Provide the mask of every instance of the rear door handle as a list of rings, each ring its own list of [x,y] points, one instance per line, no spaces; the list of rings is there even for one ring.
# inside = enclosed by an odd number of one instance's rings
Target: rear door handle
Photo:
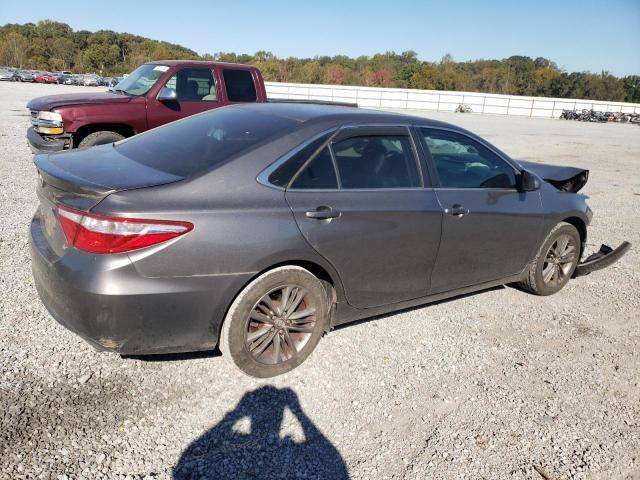
[[[449,214],[457,217],[461,217],[469,214],[469,210],[463,207],[463,206],[459,204],[455,204],[448,208],[445,208],[444,213]]]
[[[325,206],[320,206],[313,210],[304,212],[307,218],[320,220],[337,218],[340,217],[341,213],[340,211],[332,209],[331,207]]]

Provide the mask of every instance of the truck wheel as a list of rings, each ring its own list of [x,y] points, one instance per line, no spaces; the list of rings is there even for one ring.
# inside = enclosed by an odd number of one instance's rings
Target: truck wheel
[[[247,285],[238,295],[228,311],[221,330],[219,345],[225,359],[248,375],[260,378],[271,377],[285,373],[300,365],[313,351],[322,336],[328,321],[329,308],[326,291],[321,281],[305,269],[297,266],[282,266],[265,273]]]
[[[554,294],[564,287],[572,276],[579,261],[581,240],[577,229],[571,224],[564,222],[559,222],[551,231],[543,243],[534,260],[530,265],[524,279],[516,285],[521,288],[531,293],[542,296]]]
[[[86,148],[98,145],[109,144],[121,140],[125,138],[124,136],[116,132],[110,131],[100,131],[89,134],[79,143],[78,148]]]

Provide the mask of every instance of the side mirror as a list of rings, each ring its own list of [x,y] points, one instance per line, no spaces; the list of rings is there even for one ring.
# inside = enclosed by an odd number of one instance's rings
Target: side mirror
[[[536,191],[540,189],[541,185],[539,178],[535,175],[523,169],[521,173],[518,177],[517,186],[518,191],[525,192]]]
[[[176,101],[177,99],[177,93],[174,89],[166,87],[163,87],[157,97],[157,100],[161,102],[167,102]]]

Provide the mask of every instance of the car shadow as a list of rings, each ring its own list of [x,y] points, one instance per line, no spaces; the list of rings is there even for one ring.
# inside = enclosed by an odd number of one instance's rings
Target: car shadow
[[[233,410],[226,413],[223,419],[188,446],[173,469],[173,480],[200,479],[251,479],[302,478],[341,480],[349,478],[345,462],[337,449],[320,431],[303,411],[295,392],[289,388],[280,389],[272,386],[263,386],[244,395]],[[289,431],[293,425],[293,417],[301,428],[301,434],[281,436],[280,432],[283,427]]]

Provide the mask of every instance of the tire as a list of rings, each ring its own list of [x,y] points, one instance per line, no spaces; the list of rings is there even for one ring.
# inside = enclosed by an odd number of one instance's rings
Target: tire
[[[543,296],[555,294],[563,288],[572,276],[579,261],[581,249],[581,240],[577,229],[571,224],[564,222],[559,222],[551,231],[546,238],[533,261],[529,266],[524,279],[516,284],[519,288],[534,294]]]
[[[88,135],[79,143],[78,148],[86,148],[94,146],[112,143],[121,140],[125,138],[124,136],[116,132],[110,131],[98,131]]]
[[[319,279],[305,269],[297,266],[282,266],[267,272],[250,282],[237,296],[229,309],[222,326],[219,344],[224,358],[247,375],[259,378],[267,378],[283,374],[295,368],[308,358],[317,345],[322,336],[329,318],[329,307],[326,291]],[[280,303],[285,294],[288,299],[283,316],[280,308]],[[289,289],[288,295],[284,292]]]

